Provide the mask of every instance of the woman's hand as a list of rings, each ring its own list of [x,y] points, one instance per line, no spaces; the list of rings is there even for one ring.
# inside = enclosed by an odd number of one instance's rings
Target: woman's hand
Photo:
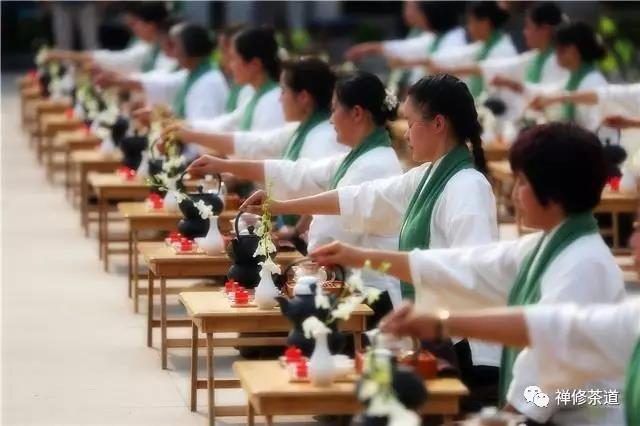
[[[209,155],[203,155],[196,160],[190,164],[186,171],[192,176],[197,178],[201,178],[208,174],[213,174],[220,173],[222,165],[225,160]]]
[[[168,140],[173,138],[179,141],[184,142],[188,142],[192,139],[195,132],[191,129],[183,122],[174,122],[164,127],[164,128],[161,134],[161,140]]]
[[[366,250],[338,241],[334,241],[312,251],[309,256],[322,265],[333,265],[337,264],[349,267],[361,268],[368,258]]]
[[[267,199],[267,195],[266,191],[262,190],[258,190],[245,200],[245,202],[238,209],[249,213],[261,215],[262,213],[262,206]],[[268,204],[268,208],[271,214],[276,215],[282,214],[282,208],[283,202],[281,201],[271,199]]]
[[[345,52],[345,58],[350,61],[359,61],[362,57],[378,53],[381,49],[379,43],[371,42],[354,45]]]
[[[415,310],[412,304],[406,303],[399,308],[391,312],[381,320],[379,327],[381,331],[401,337],[408,336],[426,340],[432,340],[436,338],[437,329],[440,319],[432,314],[418,314]]]
[[[494,86],[502,88],[506,88],[512,91],[519,93],[523,92],[523,87],[521,83],[512,79],[500,75],[496,75],[491,81],[490,84]]]
[[[145,126],[149,126],[151,118],[151,113],[152,111],[150,107],[146,106],[139,108],[132,111],[132,117],[138,121],[141,124]]]

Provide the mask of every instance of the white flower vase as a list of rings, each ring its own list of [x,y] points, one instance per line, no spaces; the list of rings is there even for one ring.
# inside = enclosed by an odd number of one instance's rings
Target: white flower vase
[[[224,240],[218,228],[218,216],[214,216],[209,219],[209,230],[207,234],[204,238],[196,238],[196,243],[205,253],[209,255],[213,255],[220,254],[224,249]]]
[[[115,152],[116,148],[114,142],[110,136],[103,139],[100,145],[100,151],[104,154],[111,154]]]
[[[315,346],[309,362],[308,372],[310,381],[314,386],[321,387],[325,387],[330,386],[333,382],[335,374],[335,366],[333,357],[330,352],[328,346],[328,333],[324,332],[316,333],[315,340]]]
[[[136,169],[136,174],[142,178],[145,178],[149,176],[149,156],[147,152],[143,152],[141,161],[139,166],[137,170]]]
[[[179,208],[177,199],[174,192],[172,191],[167,191],[167,192],[163,200],[163,202],[164,210],[169,213],[177,213],[179,212]]]
[[[272,278],[271,272],[262,268],[260,271],[260,281],[258,285],[255,289],[255,302],[259,309],[268,310],[275,308],[278,304],[275,298],[281,294],[275,285]]]

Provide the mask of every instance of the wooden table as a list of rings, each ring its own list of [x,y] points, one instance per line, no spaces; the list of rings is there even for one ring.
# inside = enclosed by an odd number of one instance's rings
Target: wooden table
[[[65,195],[68,195],[71,183],[70,178],[70,169],[71,153],[75,151],[88,150],[94,150],[99,146],[100,140],[97,136],[89,132],[82,126],[75,129],[62,131],[57,133],[51,142],[50,151],[50,156],[48,156],[46,164],[47,170],[47,175],[50,181],[52,181],[56,172],[60,171],[64,171],[64,179]],[[62,154],[62,162],[56,160],[56,154]]]
[[[118,204],[118,211],[124,218],[128,225],[128,293],[129,297],[133,296],[134,308],[134,312],[137,313],[139,306],[139,254],[138,250],[139,232],[144,230],[169,231],[176,229],[178,222],[182,216],[179,212],[174,213],[168,212],[163,209],[157,210],[149,210],[145,202],[123,202]]]
[[[89,198],[92,194],[88,181],[88,175],[92,172],[113,172],[121,165],[122,157],[120,151],[113,154],[106,154],[96,150],[87,150],[85,151],[75,151],[70,154],[69,175],[65,177],[65,180],[70,182],[72,196],[75,200],[75,192],[78,193],[80,200],[80,220],[86,236],[89,236],[90,210]],[[75,183],[77,178],[77,186]]]
[[[167,366],[167,349],[171,347],[188,347],[189,341],[185,342],[184,339],[167,339],[167,328],[190,326],[191,320],[167,320],[167,279],[184,278],[219,277],[224,277],[232,264],[232,260],[224,252],[214,256],[200,254],[190,255],[178,255],[163,242],[152,242],[150,243],[138,243],[139,250],[148,269],[147,306],[147,346],[152,347],[152,340],[153,328],[159,327],[161,331],[161,365],[164,370]],[[161,307],[160,320],[154,320],[153,315],[153,305],[154,287],[156,277],[160,282],[160,303]],[[303,256],[298,252],[279,252],[275,260],[277,264],[285,266]],[[144,289],[141,289],[141,294],[144,294]]]
[[[507,160],[509,155],[510,145],[506,144],[502,142],[494,142],[484,145],[483,148],[486,162],[493,161],[502,161]]]
[[[213,333],[223,333],[288,332],[292,327],[287,318],[282,315],[280,309],[261,310],[256,307],[232,308],[224,293],[220,291],[203,293],[180,293],[180,300],[186,308],[192,320],[191,359],[191,411],[197,411],[197,389],[208,389],[208,409],[209,425],[214,426],[216,415],[223,416],[245,415],[246,406],[215,406],[215,389],[238,388],[242,382],[242,387],[251,390],[252,386],[246,386],[247,376],[257,373],[261,381],[278,381],[279,377],[272,369],[247,371],[242,367],[234,369],[240,379],[215,379],[213,351],[214,347],[281,345],[286,344],[286,337],[248,337],[226,338],[216,337]],[[353,313],[350,319],[340,323],[340,331],[353,332],[356,351],[361,349],[361,335],[366,329],[366,317],[372,315],[373,311],[367,305],[360,305]],[[207,367],[207,380],[198,380],[197,375],[199,332],[206,333]],[[293,408],[298,404],[290,404],[290,401],[281,401],[280,408],[289,405],[289,412],[300,408]],[[265,366],[277,366],[277,361],[267,362],[258,363]]]
[[[37,138],[37,145],[36,147],[38,160],[41,164],[43,161],[46,167],[53,161],[52,142],[58,132],[78,129],[83,125],[82,121],[75,117],[70,117],[63,113],[56,112],[43,114],[39,120],[42,132],[41,137]]]
[[[39,83],[35,82],[31,85],[20,89],[22,127],[26,130],[29,130],[35,127],[35,113],[34,104],[39,100],[43,100],[42,95],[40,90]]]
[[[277,361],[238,361],[233,364],[233,368],[240,381],[241,386],[248,396],[247,425],[254,425],[254,415],[266,415],[267,425],[273,425],[273,416],[280,415],[343,415],[356,414],[363,411],[363,407],[356,397],[353,382],[337,382],[326,388],[315,387],[308,383],[290,383],[286,372]],[[460,412],[460,399],[468,394],[468,390],[460,380],[453,378],[441,378],[424,381],[429,393],[427,401],[419,413],[426,415],[443,415],[446,423]]]
[[[170,231],[176,230],[178,221],[182,218],[181,212],[171,213],[167,212],[163,209],[150,211],[144,202],[123,202],[118,204],[118,211],[124,218],[128,225],[129,268],[128,281],[129,298],[133,296],[134,308],[134,312],[138,313],[140,290],[139,281],[140,277],[139,264],[139,253],[138,249],[139,239],[139,232],[145,230]],[[230,221],[238,214],[237,210],[225,210],[220,215],[218,223],[220,231],[224,234],[230,233],[231,225]]]
[[[110,250],[109,246],[110,242],[123,241],[127,239],[117,238],[109,235],[109,219],[108,215],[109,203],[113,201],[134,200],[143,200],[149,195],[149,188],[142,178],[136,178],[132,180],[127,180],[114,173],[97,173],[93,172],[88,175],[88,182],[97,197],[98,203],[98,234],[99,254],[100,258],[103,262],[103,268],[105,272],[109,272],[109,257],[110,253],[121,252],[118,250]]]

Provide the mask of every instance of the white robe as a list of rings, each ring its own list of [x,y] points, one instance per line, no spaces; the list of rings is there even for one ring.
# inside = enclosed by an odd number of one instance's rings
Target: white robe
[[[234,158],[255,159],[276,159],[281,158],[289,142],[301,123],[297,122],[290,122],[281,127],[272,130],[244,132],[234,132]],[[318,124],[307,133],[299,158],[319,159],[350,151],[348,147],[337,142],[337,137],[333,125],[327,120]]]
[[[251,130],[265,130],[274,129],[281,126],[285,123],[284,115],[280,101],[281,88],[276,87],[260,97],[255,107],[254,112]],[[238,106],[235,110],[212,119],[202,119],[188,120],[190,125],[197,131],[207,132],[212,133],[238,130],[243,117],[244,111],[251,98],[246,96],[248,92],[243,88],[238,104]]]
[[[430,225],[430,248],[468,247],[496,241],[499,235],[497,225],[496,202],[491,186],[485,177],[473,168],[457,172],[445,186],[442,194],[435,204]],[[413,195],[430,164],[424,164],[411,170],[400,176],[367,182],[358,186],[341,187],[339,191],[340,209],[343,226],[353,232],[383,232],[399,234],[403,219]],[[475,365],[485,365],[498,366],[501,352],[499,346],[470,339],[473,360]],[[435,166],[439,166],[439,159]]]
[[[634,297],[620,304],[594,305],[583,307],[575,305],[533,306],[525,308],[525,316],[531,344],[527,350],[538,366],[540,373],[540,386],[544,392],[553,395],[556,390],[583,386],[586,382],[619,377],[625,373],[636,345],[640,337],[640,298]]]
[[[581,105],[577,104],[575,118],[576,123],[583,127],[592,131],[596,130],[602,120],[601,112],[597,105]],[[575,91],[595,91],[608,85],[607,81],[600,71],[594,70],[584,77]],[[555,84],[539,84],[534,91],[538,94],[550,94],[563,92],[569,78],[569,74],[566,79]],[[547,117],[552,121],[562,119],[562,106],[559,104],[545,110]]]
[[[91,52],[92,59],[101,67],[108,70],[129,73],[141,71],[144,62],[147,56],[152,51],[152,45],[141,40],[138,40],[122,50],[97,50]]]
[[[521,116],[526,106],[536,95],[540,93],[540,86],[555,85],[564,84],[569,77],[569,72],[558,64],[556,54],[551,54],[544,63],[541,72],[539,83],[533,83],[526,81],[527,72],[529,68],[533,63],[537,54],[537,50],[530,50],[514,56],[502,58],[495,58],[482,61],[478,64],[481,68],[485,85],[489,85],[492,80],[495,76],[503,76],[514,80],[523,83],[525,91],[521,94],[516,94],[510,91],[504,90],[498,90],[494,87],[489,86],[489,92],[499,92],[502,98],[507,92],[511,92],[509,99],[509,105],[512,109],[511,113],[514,118]]]
[[[429,49],[436,36],[430,32],[424,32],[416,37],[399,40],[392,40],[383,42],[383,51],[385,55],[408,60],[415,59],[420,59],[430,57],[436,58],[449,52],[454,51],[460,47],[467,45],[466,35],[464,29],[460,27],[456,27],[444,34],[439,45],[438,50],[429,56]],[[426,75],[425,67],[421,66],[412,67],[409,79],[409,84],[413,84]]]
[[[409,257],[412,281],[416,287],[416,306],[426,310],[447,309],[454,311],[505,305],[510,291],[525,257],[534,247],[543,233],[534,233],[513,241],[504,241],[466,249],[457,249],[412,251]],[[571,244],[550,263],[541,278],[539,306],[563,303],[616,303],[626,298],[622,275],[609,249],[599,235],[588,235],[578,239]],[[581,406],[574,408],[558,407],[553,398],[545,409],[525,401],[524,390],[531,385],[538,385],[542,380],[535,359],[525,350],[517,357],[513,370],[513,378],[507,397],[508,402],[525,415],[539,422],[544,422],[550,419],[561,424],[588,424],[604,425],[621,424],[623,412],[616,406],[600,407]],[[590,382],[588,388],[618,389],[622,386],[620,380]]]
[[[213,69],[200,76],[191,86],[185,98],[185,116],[187,120],[204,119],[211,119],[223,114],[229,91],[227,83],[221,72],[217,69]],[[148,99],[152,100],[169,100],[172,104],[188,76],[188,70],[180,70],[175,72],[163,74],[155,74],[151,76],[139,76],[138,78]]]
[[[273,182],[273,198],[289,199],[313,195],[329,190],[332,177],[347,154],[344,153],[320,160],[303,159],[295,162],[284,160],[266,160],[264,168],[266,182]],[[397,232],[389,233],[383,230],[371,230],[363,232],[355,232],[345,229],[339,216],[314,215],[309,231],[309,251],[334,240],[338,240],[362,247],[388,250],[397,248],[398,242]],[[358,184],[375,179],[400,175],[402,171],[401,165],[394,150],[390,147],[378,147],[369,151],[354,161],[338,184],[338,188]],[[366,284],[389,292],[392,302],[399,294],[399,280],[378,274],[367,274],[365,280]]]

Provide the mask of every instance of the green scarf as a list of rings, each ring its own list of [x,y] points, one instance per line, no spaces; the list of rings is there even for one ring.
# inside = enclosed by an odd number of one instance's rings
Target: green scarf
[[[565,88],[566,91],[571,92],[577,90],[583,79],[590,73],[595,70],[595,66],[591,63],[586,63],[581,65],[579,69],[571,73],[566,85]],[[575,118],[576,108],[574,103],[563,103],[563,116],[566,121],[573,121]]]
[[[626,415],[626,423],[630,426],[640,425],[640,339],[636,345],[636,346],[630,362],[627,368],[625,384],[625,399],[624,399]]]
[[[200,77],[208,72],[212,69],[211,64],[208,58],[205,58],[189,73],[185,81],[180,88],[174,100],[173,111],[180,118],[185,118],[186,110],[186,97],[191,87]]]
[[[527,70],[526,81],[532,83],[540,83],[542,75],[542,70],[548,58],[555,52],[555,48],[553,46],[549,46],[546,50],[538,52],[535,56],[533,61],[530,65]]]
[[[330,189],[335,189],[340,181],[347,172],[349,168],[357,159],[373,149],[380,147],[391,147],[391,141],[388,133],[384,127],[377,127],[356,147],[351,150],[344,159],[338,168],[331,180]]]
[[[325,111],[314,111],[309,117],[308,119],[301,123],[293,135],[284,152],[282,158],[286,160],[294,161],[298,160],[302,148],[306,142],[307,135],[315,127],[329,118],[329,113]],[[282,220],[285,225],[293,226],[297,224],[300,216],[296,215],[282,215]]]
[[[430,44],[428,50],[429,55],[433,54],[438,50],[442,40],[444,36],[444,34],[437,34],[434,39]]]
[[[430,244],[431,219],[435,205],[449,180],[459,171],[473,167],[472,159],[467,146],[459,145],[444,156],[436,168],[431,164],[425,173],[414,193],[404,216],[399,238],[399,251],[409,251],[416,248],[421,249],[428,249]],[[401,282],[402,298],[413,300],[415,296],[415,287],[408,283]],[[431,172],[433,176],[429,179]]]
[[[535,247],[525,258],[510,292],[508,299],[508,306],[520,306],[538,303],[541,296],[540,291],[540,283],[542,275],[557,256],[572,243],[582,236],[598,233],[598,226],[592,212],[588,212],[567,217],[541,251],[542,242],[547,238],[546,234],[540,239]],[[514,348],[503,348],[500,373],[500,392],[501,402],[505,402],[508,389],[511,382],[513,365],[520,349]]]
[[[151,48],[150,52],[146,56],[142,64],[142,69],[141,67],[142,72],[147,72],[152,70],[155,68],[156,62],[158,56],[160,51],[160,47],[158,43],[155,43]]]
[[[314,111],[309,117],[308,119],[301,123],[293,135],[284,152],[282,158],[286,160],[294,161],[298,160],[302,148],[305,144],[308,133],[315,127],[329,118],[329,113],[325,111]]]
[[[235,83],[230,84],[229,93],[225,107],[225,112],[229,113],[230,112],[234,111],[237,107],[238,100],[239,94],[242,88],[242,86]]]
[[[269,79],[255,92],[253,96],[247,104],[244,111],[241,121],[239,125],[239,130],[246,131],[251,130],[255,108],[260,98],[265,94],[278,86],[278,84],[274,81]]]
[[[495,46],[503,37],[503,33],[498,31],[494,31],[489,38],[485,41],[475,57],[475,61],[478,62],[486,59],[491,51]],[[483,79],[481,75],[472,75],[469,82],[469,87],[470,91],[474,98],[481,94],[484,89],[484,84]]]

